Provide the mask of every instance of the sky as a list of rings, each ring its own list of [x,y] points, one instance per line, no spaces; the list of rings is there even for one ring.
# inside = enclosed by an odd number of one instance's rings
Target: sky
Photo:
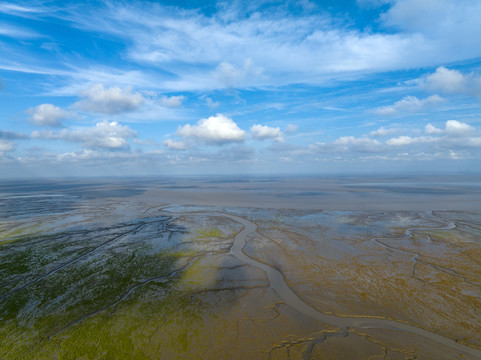
[[[450,174],[481,173],[481,20],[481,0],[398,0],[200,1],[29,1],[0,2],[0,178],[30,177],[261,174]]]

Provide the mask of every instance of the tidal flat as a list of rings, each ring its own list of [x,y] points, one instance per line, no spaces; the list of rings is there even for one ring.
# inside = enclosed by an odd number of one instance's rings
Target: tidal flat
[[[49,180],[0,182],[0,359],[453,359],[481,359],[481,176],[445,177],[362,178],[273,178],[251,177]]]

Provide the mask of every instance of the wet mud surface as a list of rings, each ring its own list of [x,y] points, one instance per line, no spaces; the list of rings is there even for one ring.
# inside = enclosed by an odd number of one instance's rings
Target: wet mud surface
[[[274,207],[248,207],[224,205],[214,201],[211,207],[193,197],[190,205],[165,201],[158,189],[139,188],[119,196],[126,184],[121,184],[100,196],[91,195],[106,185],[85,186],[86,193],[71,187],[61,190],[2,188],[0,228],[0,359],[396,359],[481,359],[481,212],[472,209],[449,211],[444,209],[372,210],[334,210]]]

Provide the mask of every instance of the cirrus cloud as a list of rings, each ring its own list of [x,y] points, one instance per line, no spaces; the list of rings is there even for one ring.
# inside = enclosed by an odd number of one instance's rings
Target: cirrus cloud
[[[344,73],[348,75],[353,72],[369,73],[422,67],[479,56],[480,40],[471,34],[478,33],[480,8],[465,1],[446,0],[440,1],[390,0],[387,8],[380,11],[380,28],[388,31],[373,31],[368,27],[357,30],[343,18],[329,15],[327,11],[322,13],[310,11],[300,14],[293,14],[275,2],[265,6],[264,2],[244,4],[238,2],[224,3],[213,12],[205,13],[198,10],[165,6],[160,4],[139,6],[134,3],[110,3],[106,6],[82,13],[83,8],[72,9],[69,18],[75,21],[78,28],[110,34],[126,41],[126,57],[130,61],[163,69],[175,75],[170,81],[162,82],[163,89],[184,90],[238,86],[244,87],[301,83],[323,83],[335,73]],[[414,16],[410,8],[420,8]],[[451,29],[446,37],[445,27]],[[437,14],[430,17],[424,14]]]

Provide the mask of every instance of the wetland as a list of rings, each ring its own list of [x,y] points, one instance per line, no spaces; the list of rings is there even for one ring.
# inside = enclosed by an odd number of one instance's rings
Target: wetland
[[[446,177],[431,178],[263,178],[257,177],[51,180],[4,182],[0,184],[0,359],[397,359],[481,359],[481,177]]]

